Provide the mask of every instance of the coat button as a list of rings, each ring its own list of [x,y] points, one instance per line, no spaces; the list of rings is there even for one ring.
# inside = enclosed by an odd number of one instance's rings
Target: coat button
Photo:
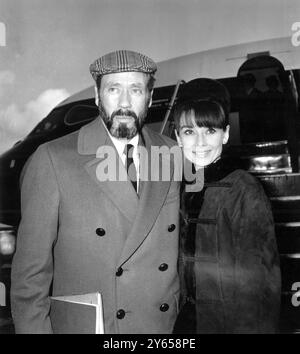
[[[118,319],[123,319],[125,316],[125,311],[122,309],[121,309],[117,311],[117,315],[116,315]]]
[[[166,271],[168,268],[168,264],[164,263],[162,263],[159,267],[158,269],[161,271]]]
[[[168,226],[168,230],[169,232],[173,232],[174,231],[176,227],[175,224],[171,224]]]
[[[160,307],[160,311],[164,312],[168,311],[169,307],[170,306],[166,303],[162,304]]]
[[[122,267],[119,267],[116,272],[116,276],[118,276],[118,277],[122,275],[123,274],[123,270]]]
[[[97,228],[96,230],[96,234],[99,236],[104,236],[105,234],[105,230],[102,228]]]

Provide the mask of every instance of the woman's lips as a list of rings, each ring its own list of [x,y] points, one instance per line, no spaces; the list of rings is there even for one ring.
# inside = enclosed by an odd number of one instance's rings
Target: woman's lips
[[[210,150],[205,150],[207,151],[193,151],[193,153],[195,156],[202,157],[206,157],[210,152]]]

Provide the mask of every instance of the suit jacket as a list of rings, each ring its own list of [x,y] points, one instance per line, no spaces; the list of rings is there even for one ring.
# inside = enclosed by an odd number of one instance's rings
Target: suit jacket
[[[174,181],[145,181],[140,184],[140,199],[137,195],[130,181],[100,181],[97,170],[105,157],[97,155],[98,147],[105,145],[115,148],[100,120],[97,119],[76,132],[40,146],[33,155],[27,167],[22,184],[21,204],[22,218],[18,233],[18,243],[12,266],[11,306],[15,327],[17,333],[52,333],[49,296],[80,294],[99,291],[103,295],[105,333],[171,333],[178,310],[179,282],[177,272],[178,238],[179,183]],[[144,127],[143,135],[147,151],[152,146],[171,146],[175,142]],[[162,165],[170,163],[169,155],[165,151],[160,160]],[[150,167],[142,161],[141,169]],[[171,162],[171,178],[174,167]]]

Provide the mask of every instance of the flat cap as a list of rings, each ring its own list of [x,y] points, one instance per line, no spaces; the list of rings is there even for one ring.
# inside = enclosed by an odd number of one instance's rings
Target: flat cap
[[[126,50],[119,50],[107,54],[94,61],[90,66],[90,72],[95,81],[99,75],[100,76],[107,74],[122,72],[132,72],[130,71],[152,74],[156,73],[157,67],[154,61],[148,57],[144,55],[137,52]]]

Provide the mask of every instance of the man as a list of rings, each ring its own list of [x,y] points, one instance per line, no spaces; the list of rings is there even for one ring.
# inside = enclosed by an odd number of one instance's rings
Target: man
[[[263,122],[264,132],[264,140],[284,140],[287,135],[287,129],[285,115],[285,108],[284,104],[285,98],[283,92],[279,90],[280,83],[278,79],[277,75],[271,75],[265,78],[265,83],[268,88],[263,94],[264,100]]]
[[[174,142],[142,126],[151,100],[156,65],[150,58],[135,52],[122,50],[104,55],[90,66],[91,73],[96,82],[96,101],[99,107],[100,117],[76,132],[40,146],[31,159],[27,167],[22,184],[22,219],[19,229],[17,250],[13,260],[11,297],[13,317],[17,333],[52,333],[51,321],[50,296],[81,294],[100,291],[103,298],[105,333],[171,333],[177,313],[179,285],[177,272],[179,184],[173,181],[144,181],[138,177],[144,174],[143,169],[149,167],[150,161],[138,160],[137,147],[144,146],[150,154],[150,147],[172,146]],[[104,146],[115,152],[121,172],[129,162],[123,154],[126,143],[134,145],[132,158],[135,163],[134,168],[138,176],[137,183],[126,180],[105,180],[99,171],[106,158],[104,154],[98,153]],[[167,156],[161,156],[161,165],[171,161]],[[171,162],[170,166],[172,179],[174,167]]]
[[[247,143],[255,142],[264,140],[263,134],[262,117],[261,118],[264,105],[262,92],[256,88],[256,78],[254,74],[250,73],[247,73],[240,76],[241,83],[243,89],[239,105],[240,120],[240,124],[241,136],[242,142]]]

